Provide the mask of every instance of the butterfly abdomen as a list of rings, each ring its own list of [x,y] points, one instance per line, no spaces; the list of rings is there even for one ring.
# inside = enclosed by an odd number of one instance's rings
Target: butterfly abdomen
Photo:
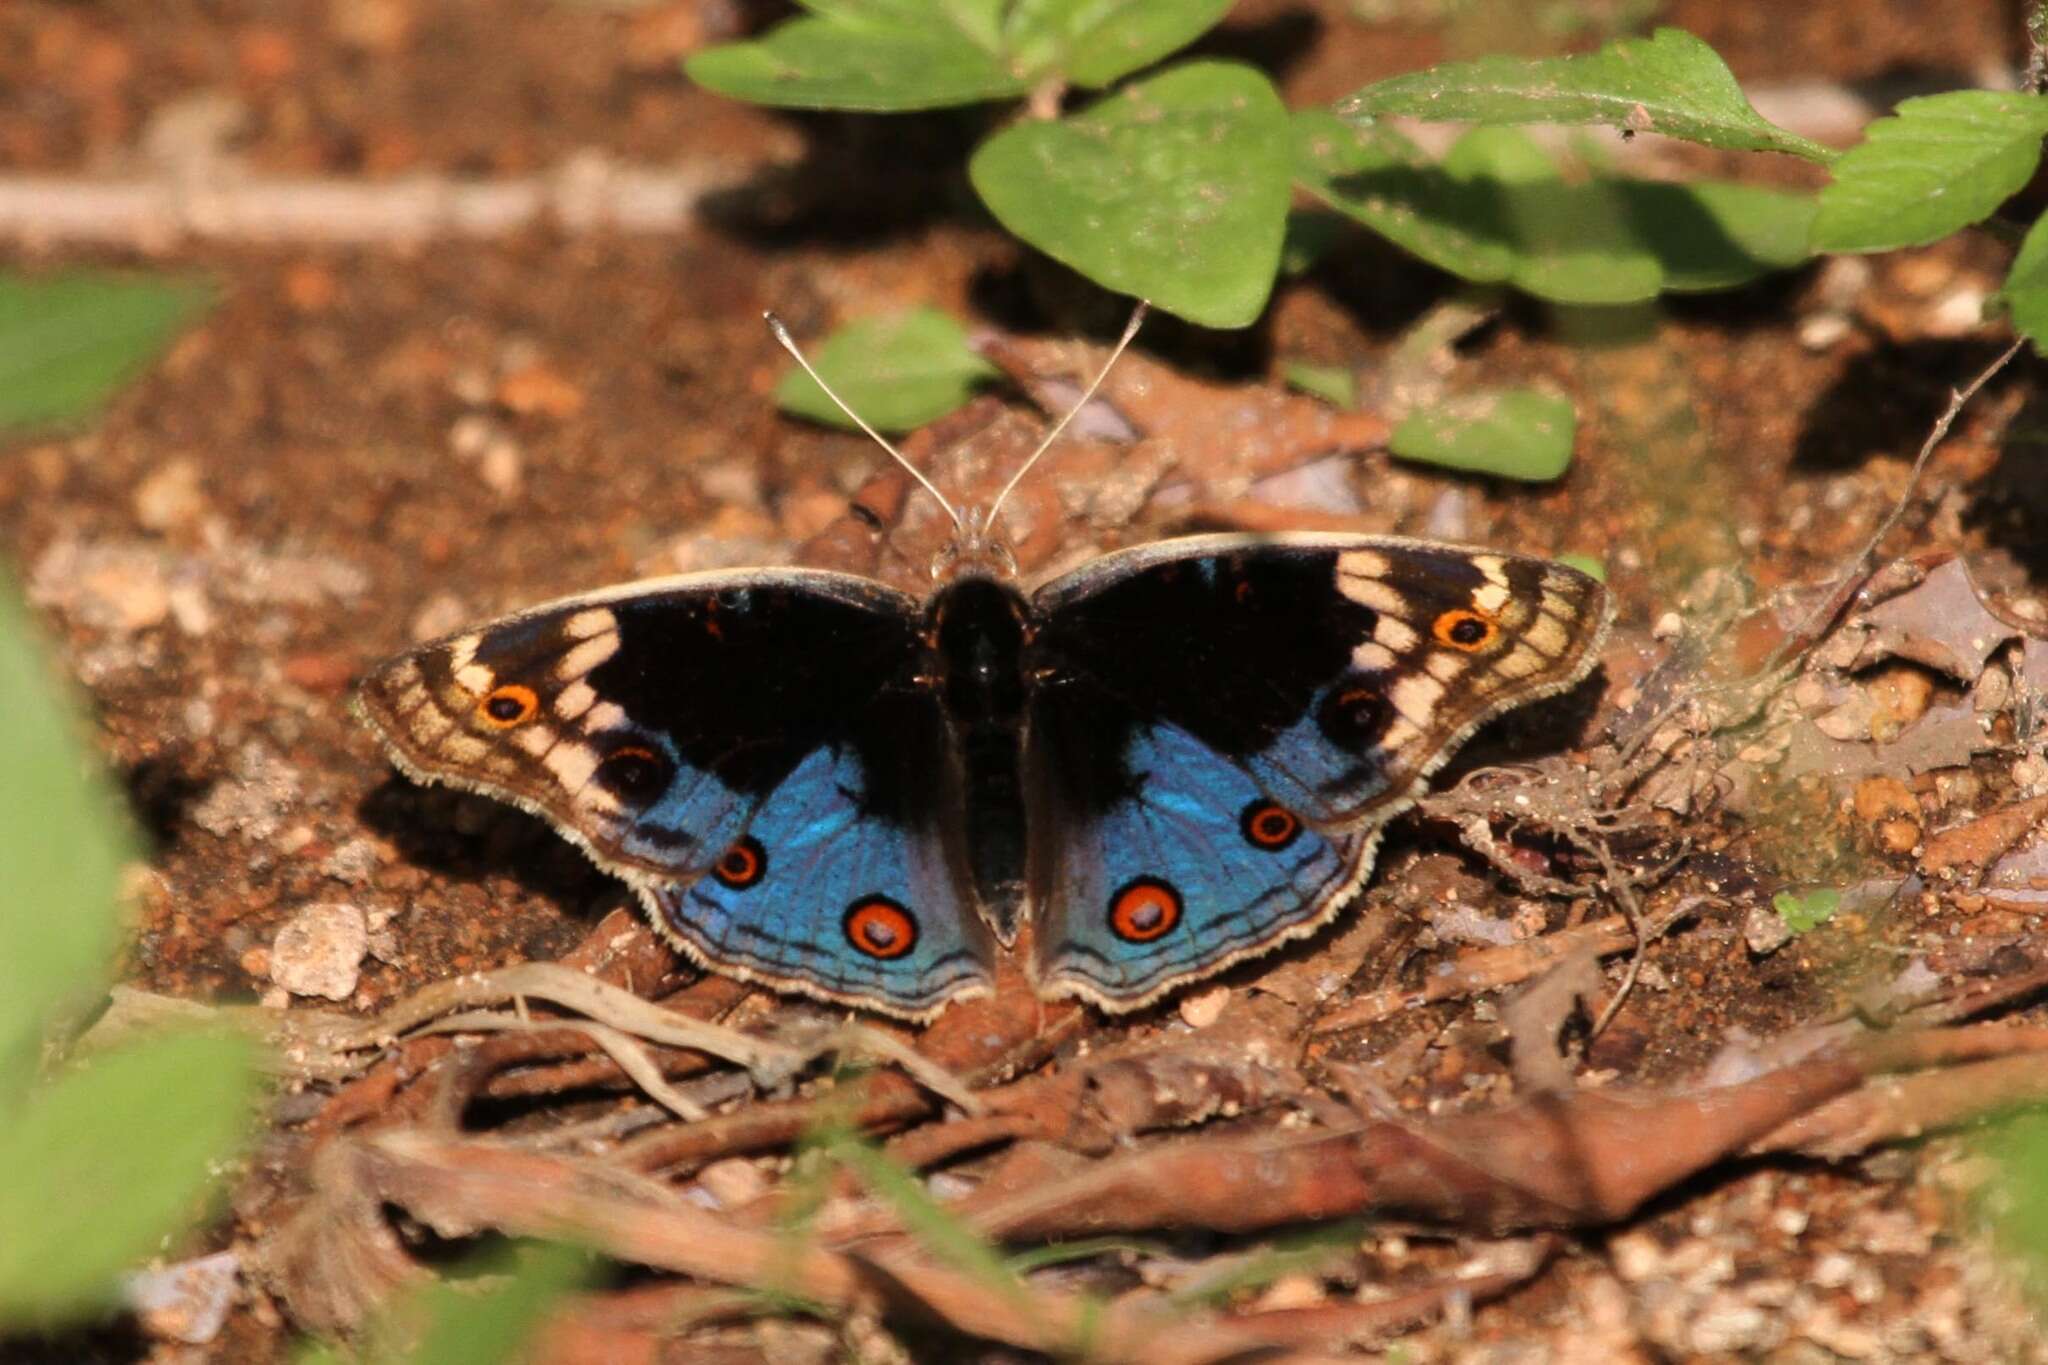
[[[963,814],[961,856],[980,907],[1006,943],[1013,937],[1024,909],[1026,823],[1021,756],[1027,690],[1023,657],[1029,632],[1028,607],[1016,590],[991,578],[975,576],[959,579],[935,597],[929,611],[930,660],[927,670],[944,699],[955,770],[950,776]]]

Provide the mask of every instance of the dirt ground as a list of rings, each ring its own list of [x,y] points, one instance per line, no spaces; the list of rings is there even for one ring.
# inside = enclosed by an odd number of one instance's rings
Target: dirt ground
[[[343,902],[367,915],[372,949],[344,1002],[303,1002],[365,1015],[452,975],[569,954],[630,897],[535,818],[402,780],[346,712],[346,689],[371,663],[414,642],[530,602],[676,568],[831,559],[847,499],[879,472],[870,444],[779,417],[769,394],[785,363],[758,320],[771,307],[810,340],[847,319],[928,303],[1028,345],[1113,330],[1118,311],[988,226],[953,172],[974,120],[796,117],[738,106],[690,87],[677,58],[780,11],[737,1],[617,6],[506,0],[70,4],[22,0],[0,7],[0,175],[128,174],[199,144],[258,177],[539,175],[582,153],[703,175],[716,184],[685,231],[635,236],[538,228],[507,236],[343,246],[298,241],[0,245],[10,268],[116,263],[208,275],[220,305],[86,433],[39,438],[0,460],[0,550],[80,679],[151,844],[141,925],[124,976],[140,988],[213,1002],[273,1000],[272,942],[306,907]],[[1743,639],[1706,629],[1736,583],[1755,598],[1838,574],[1906,491],[1909,462],[1942,406],[2008,339],[1975,319],[2009,249],[1978,237],[1597,318],[1516,301],[1458,349],[1459,373],[1488,384],[1541,383],[1572,397],[1581,421],[1575,464],[1558,486],[1525,489],[1275,436],[1212,464],[1189,457],[1128,498],[1069,499],[1083,465],[1047,472],[1043,506],[1068,519],[1027,546],[1027,568],[1249,514],[1604,559],[1620,610],[1604,674],[1580,694],[1492,726],[1450,773],[1597,747],[1599,729],[1695,639],[1694,675],[1730,676]],[[1963,1132],[1821,1156],[1734,1154],[1621,1221],[1572,1233],[1517,1285],[1376,1338],[1409,1360],[2008,1360],[2039,1355],[2038,1330],[1972,1214],[1986,1177]],[[1614,847],[1637,872],[1683,846],[1687,860],[1640,892],[1647,913],[1690,904],[1604,1032],[1568,1032],[1578,1087],[1676,1085],[1731,1054],[1847,1017],[1912,964],[1944,983],[1998,983],[2048,963],[2037,912],[1928,868],[1934,838],[2048,791],[2023,730],[1949,763],[1765,772],[1745,799],[1674,811],[1649,798]],[[1452,811],[1394,825],[1364,905],[1332,933],[1223,977],[1225,996],[1075,1023],[1043,1059],[1056,1071],[1098,1051],[1199,1035],[1214,1008],[1262,1008],[1262,980],[1331,975],[1285,1032],[1314,1094],[1215,1119],[1208,1128],[1258,1133],[1366,1095],[1397,1116],[1486,1108],[1518,1092],[1496,996],[1361,1013],[1376,991],[1415,988],[1478,943],[1471,918],[1517,926],[1516,941],[1616,914],[1596,862],[1535,836],[1509,856],[1581,887],[1578,896],[1533,895],[1466,847]],[[2021,60],[2016,15],[1990,0],[1835,0],[1798,9],[1682,1],[1658,13],[1713,43],[1747,86],[1961,85]],[[1885,546],[1887,559],[1959,550],[1995,611],[2033,622],[2048,593],[2048,472],[2032,429],[2038,364],[2023,357],[1966,410]],[[1213,415],[1274,401],[1287,360],[1372,369],[1451,283],[1360,233],[1281,289],[1264,324],[1241,336],[1158,323],[1139,349],[1202,385]],[[1329,2],[1246,4],[1201,47],[1265,64],[1297,107],[1442,57],[1474,21]],[[275,1282],[249,1291],[214,1342],[188,1347],[129,1329],[36,1349],[33,1359],[281,1360],[292,1341]],[[299,1097],[206,1250],[252,1243],[286,1219],[318,1127],[319,1087]],[[1760,949],[1751,919],[1786,886],[1896,885],[1913,875],[1918,892]],[[1472,1247],[1457,1238],[1368,1230],[1351,1280],[1447,1271]],[[718,1013],[743,1028],[831,1013],[730,988]],[[732,1329],[729,1358],[848,1355],[843,1338],[791,1341]],[[1917,682],[1911,723],[1980,686],[1916,663],[1882,666]],[[475,1129],[536,1123],[539,1102],[500,1091],[468,1117]],[[1358,1285],[1297,1275],[1276,1309],[1346,1298]],[[1337,470],[1338,492],[1263,487],[1290,462]],[[1680,161],[1805,185],[1796,165]],[[570,1093],[579,1114],[619,1103],[611,1082]],[[932,1163],[969,1188],[994,1156]],[[910,1339],[918,1359],[970,1349],[944,1335]],[[686,989],[694,974],[664,961],[654,985]],[[1994,1017],[2021,1028],[2040,1017],[2023,999]],[[906,551],[854,566],[903,575]]]

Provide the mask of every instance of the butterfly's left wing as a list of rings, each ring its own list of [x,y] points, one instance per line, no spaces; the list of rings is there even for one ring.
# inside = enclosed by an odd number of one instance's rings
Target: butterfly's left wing
[[[714,968],[829,999],[916,1017],[986,987],[993,948],[959,881],[933,769],[943,761],[944,731],[936,696],[916,680],[923,647],[919,603],[870,579],[805,570],[764,570],[682,576],[559,601],[437,641],[383,664],[364,681],[356,703],[408,776],[478,791],[536,812],[636,889],[669,939]]]
[[[1368,874],[1379,831],[1478,724],[1505,708],[1564,690],[1590,672],[1608,618],[1604,589],[1592,578],[1550,561],[1393,537],[1207,536],[1161,542],[1099,559],[1036,593],[1030,761],[1036,973],[1043,989],[1124,1010],[1316,928],[1349,898]]]

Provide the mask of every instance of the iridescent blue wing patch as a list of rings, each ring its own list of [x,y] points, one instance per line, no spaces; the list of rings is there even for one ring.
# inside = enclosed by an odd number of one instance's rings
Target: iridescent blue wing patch
[[[1605,591],[1594,579],[1551,561],[1390,537],[1208,536],[1161,542],[1096,560],[1040,589],[1031,602],[1039,624],[1028,666],[1040,689],[1033,725],[1049,733],[1032,779],[1043,794],[1036,864],[1043,980],[1123,1009],[1315,927],[1366,877],[1379,828],[1415,800],[1424,781],[1479,724],[1506,708],[1565,690],[1590,672],[1608,619]],[[1167,882],[1183,899],[1174,927],[1138,948],[1116,935],[1120,888]],[[1270,805],[1269,829],[1301,827],[1300,869],[1248,858],[1251,844],[1229,840],[1256,800]],[[1097,751],[1116,753],[1115,765],[1075,774]],[[1274,908],[1290,890],[1301,898],[1291,912]]]
[[[1033,777],[1059,814],[1034,831],[1035,978],[1044,994],[1080,996],[1113,1011],[1139,1008],[1173,987],[1313,931],[1347,901],[1366,873],[1376,833],[1326,836],[1270,797],[1250,775],[1178,726],[1144,720],[1111,699],[1076,685],[1052,690],[1034,719]]]
[[[924,1017],[948,1001],[987,990],[994,947],[989,931],[965,901],[955,860],[946,844],[932,776],[944,760],[936,700],[927,693],[901,693],[880,700],[854,739],[814,750],[774,789],[725,858],[691,885],[647,885],[642,896],[676,941],[697,958],[750,979],[910,1017]]]

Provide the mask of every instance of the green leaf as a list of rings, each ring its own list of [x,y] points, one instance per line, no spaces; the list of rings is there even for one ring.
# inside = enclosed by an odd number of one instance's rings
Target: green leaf
[[[1987,91],[1957,91],[1902,101],[1893,115],[1871,124],[1862,143],[1841,155],[1832,168],[1833,181],[1821,191],[1819,211],[1811,228],[1812,245],[1819,251],[1878,251],[1933,242],[1987,217],[2028,182],[2040,158],[2042,137],[2048,134],[2048,98],[2033,94]]]
[[[1536,143],[1515,129],[1481,127],[1468,132],[1449,150],[1442,168],[1465,187],[1466,197],[1459,202],[1475,235],[1487,231],[1508,245],[1511,255],[1507,281],[1526,292],[1561,303],[1607,305],[1637,302],[1655,297],[1663,283],[1662,266],[1637,237],[1624,210],[1624,202],[1612,181],[1565,182]]]
[[[1620,39],[1588,55],[1537,59],[1497,56],[1441,65],[1368,85],[1337,106],[1337,113],[1352,120],[1405,114],[1426,119],[1497,124],[1532,123],[1599,123],[1628,132],[1653,132],[1729,150],[1780,151],[1823,163],[1834,156],[1827,148],[1767,122],[1749,103],[1728,68],[1710,46],[1683,30],[1663,27],[1649,39]]]
[[[1528,390],[1471,392],[1410,414],[1397,425],[1389,440],[1389,451],[1398,457],[1466,471],[1528,481],[1547,481],[1559,477],[1569,465],[1575,437],[1575,416],[1569,400]]]
[[[2038,1287],[2040,1275],[2048,1271],[2048,1113],[2036,1105],[2012,1115],[1990,1132],[1984,1143],[1984,1153],[1997,1163],[1999,1170],[1979,1186],[1987,1197],[1980,1199],[1999,1245],[2029,1262]]]
[[[442,1279],[423,1287],[415,1299],[392,1314],[391,1325],[410,1335],[416,1331],[416,1344],[407,1350],[389,1349],[378,1354],[380,1359],[415,1365],[499,1365],[518,1358],[561,1299],[590,1281],[594,1261],[589,1251],[567,1244],[527,1243],[506,1254],[483,1257],[464,1267],[467,1283]],[[496,1284],[479,1285],[476,1280],[501,1277]]]
[[[126,819],[101,776],[55,671],[35,642],[29,621],[10,583],[0,576],[0,695],[8,698],[0,712],[0,897],[0,1112],[4,1112],[30,1081],[46,1022],[98,1000],[109,974],[119,932],[118,889],[121,867],[132,851]]]
[[[893,1209],[906,1231],[942,1262],[971,1275],[993,1292],[1029,1304],[1028,1290],[987,1242],[930,1196],[914,1175],[854,1135],[843,1132],[834,1136],[827,1147],[832,1157],[860,1178],[878,1199]]]
[[[2037,354],[2048,355],[2048,215],[2037,220],[2028,231],[2001,287],[1993,300],[2008,309],[2015,328],[2032,341]]]
[[[1040,76],[1058,74],[1076,85],[1101,88],[1185,46],[1222,19],[1234,0],[1018,0],[1004,36],[1014,67]]]
[[[1302,110],[1293,115],[1294,173],[1303,186],[1325,202],[1430,264],[1466,280],[1483,283],[1505,281],[1513,268],[1513,252],[1500,236],[1500,226],[1486,197],[1428,161],[1417,147],[1390,127],[1351,126],[1323,110]]]
[[[100,272],[75,272],[34,279],[0,275],[0,428],[69,419],[88,413],[130,376],[155,357],[212,296],[209,287],[192,281],[141,278]]]
[[[1325,366],[1290,360],[1283,365],[1283,379],[1290,386],[1342,409],[1352,408],[1356,401],[1356,377],[1351,369],[1341,366]]]
[[[892,432],[914,429],[962,405],[976,385],[998,373],[993,366],[969,348],[964,328],[951,317],[935,309],[920,309],[892,318],[865,319],[843,326],[820,346],[811,362],[847,403],[877,429]],[[857,429],[808,374],[794,367],[777,383],[776,401],[785,411],[833,426]]]
[[[1566,553],[1556,556],[1558,562],[1584,573],[1602,583],[1607,582],[1607,573],[1605,561],[1595,556],[1576,553]]]
[[[684,70],[699,85],[730,97],[778,107],[894,112],[929,109],[1020,96],[1032,83],[1006,65],[1000,53],[977,43],[975,34],[937,18],[931,6],[879,6],[871,18],[854,19],[849,6],[832,6],[831,17],[801,17],[785,22],[758,39],[709,47],[685,59]]]
[[[1787,927],[1795,934],[1804,934],[1818,927],[1832,917],[1840,907],[1841,897],[1839,891],[1829,888],[1811,888],[1803,890],[1787,890],[1776,893],[1773,898],[1773,906]]]
[[[1681,292],[1734,288],[1773,272],[1798,267],[1810,258],[1807,242],[1816,207],[1814,196],[1725,182],[1662,183],[1610,180],[1639,239],[1661,264],[1663,290]]]
[[[60,1074],[0,1127],[0,1329],[54,1323],[106,1306],[118,1272],[148,1257],[204,1211],[204,1197],[252,1130],[256,1097],[255,1046],[244,1038],[208,1034],[167,1035],[96,1055]]]
[[[1223,328],[1250,325],[1264,308],[1277,271],[1288,203],[1288,126],[1285,111],[1265,75],[1236,63],[1193,61],[1127,87],[1070,119],[1019,123],[989,138],[972,157],[969,170],[975,188],[1000,222],[1023,240],[1109,289],[1151,299],[1157,306],[1201,325]]]

